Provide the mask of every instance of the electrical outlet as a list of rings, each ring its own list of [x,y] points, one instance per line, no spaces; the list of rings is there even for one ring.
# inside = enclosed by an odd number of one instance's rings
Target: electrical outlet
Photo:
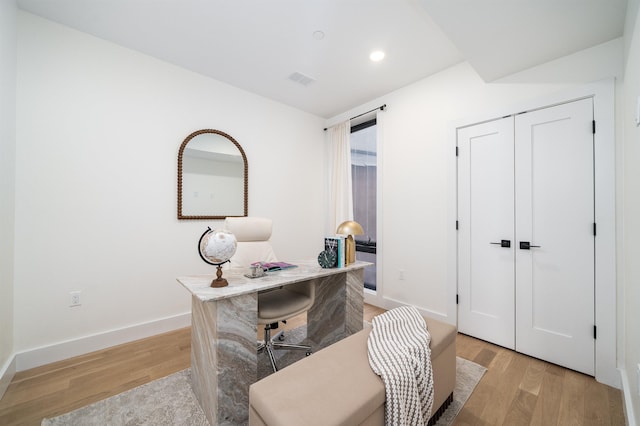
[[[640,364],[637,364],[636,374],[637,378],[637,390],[639,397],[640,395]]]
[[[400,269],[399,272],[399,280],[404,280],[405,278],[405,271],[404,269]]]
[[[71,300],[70,307],[79,306],[81,305],[81,300],[80,296],[81,292],[79,291],[72,291],[71,293],[70,291]]]

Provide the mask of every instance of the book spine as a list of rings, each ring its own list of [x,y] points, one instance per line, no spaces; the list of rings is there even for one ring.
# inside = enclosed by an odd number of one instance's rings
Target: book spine
[[[339,238],[338,236],[338,267],[340,268],[345,267],[345,238],[340,236]]]

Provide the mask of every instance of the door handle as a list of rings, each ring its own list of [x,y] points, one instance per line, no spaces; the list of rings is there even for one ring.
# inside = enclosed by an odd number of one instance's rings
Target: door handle
[[[531,245],[530,242],[526,241],[521,241],[520,244],[520,249],[524,250],[528,250],[531,248],[539,248],[542,246],[536,245]]]
[[[509,248],[510,246],[510,240],[501,240],[501,242],[491,242],[489,243],[495,245],[499,245],[502,247]]]

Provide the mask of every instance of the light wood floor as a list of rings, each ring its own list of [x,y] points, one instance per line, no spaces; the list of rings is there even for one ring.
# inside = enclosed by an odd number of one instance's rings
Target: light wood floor
[[[455,421],[454,425],[586,425],[625,425],[621,392],[616,389],[599,383],[592,377],[545,362],[459,333],[456,342],[458,356],[475,362],[484,366],[488,369]]]
[[[454,425],[625,425],[620,391],[596,382],[593,378],[540,361],[464,335],[457,335],[457,355],[485,366],[488,370],[461,411]],[[186,328],[134,342],[17,373],[0,403],[0,425],[40,425],[42,418],[56,416],[189,367],[190,363],[190,329]],[[384,310],[370,305],[365,305],[364,320],[369,320]],[[303,315],[288,321],[285,329],[295,328],[307,320]]]

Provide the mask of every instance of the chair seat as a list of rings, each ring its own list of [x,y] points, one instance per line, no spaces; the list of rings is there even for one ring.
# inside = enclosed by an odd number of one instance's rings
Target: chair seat
[[[258,324],[267,324],[276,322],[284,318],[289,318],[304,312],[313,304],[313,298],[303,294],[284,288],[259,294],[258,313]]]

